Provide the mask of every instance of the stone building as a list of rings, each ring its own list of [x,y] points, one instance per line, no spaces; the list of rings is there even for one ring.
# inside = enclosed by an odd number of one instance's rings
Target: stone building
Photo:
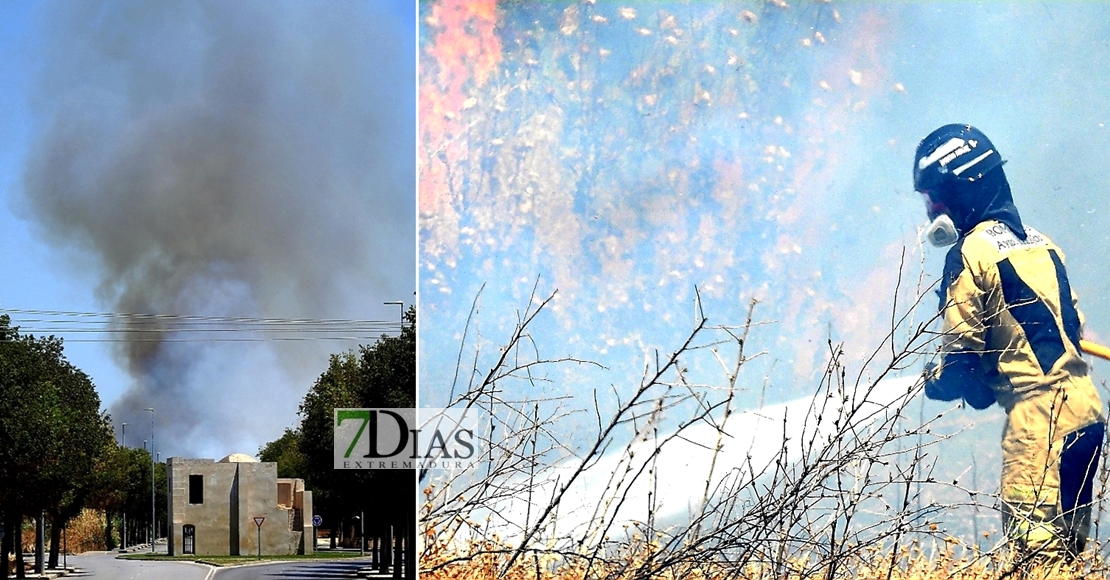
[[[169,555],[258,555],[261,540],[261,553],[267,555],[310,554],[314,551],[312,520],[312,493],[304,489],[303,479],[277,478],[277,464],[270,462],[260,462],[245,454],[233,454],[220,460],[171,457],[167,462],[168,486]]]

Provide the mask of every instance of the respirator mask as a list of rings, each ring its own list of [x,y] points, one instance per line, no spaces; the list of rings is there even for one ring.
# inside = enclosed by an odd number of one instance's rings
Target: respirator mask
[[[930,222],[924,232],[924,236],[934,247],[943,247],[955,244],[959,237],[959,232],[954,222],[947,212],[944,204],[933,199],[932,192],[921,192]]]
[[[941,214],[932,220],[925,229],[924,236],[934,247],[945,247],[954,244],[959,239],[959,234],[953,221],[947,214]]]

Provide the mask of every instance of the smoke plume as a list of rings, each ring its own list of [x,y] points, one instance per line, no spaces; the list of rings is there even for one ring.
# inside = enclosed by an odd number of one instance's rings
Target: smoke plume
[[[298,3],[121,1],[61,4],[46,12],[41,33],[50,39],[34,104],[37,138],[28,157],[22,210],[37,223],[44,238],[82,258],[97,281],[97,297],[113,312],[179,315],[347,319],[381,317],[381,301],[411,298],[415,274],[413,259],[414,40],[406,12],[384,3],[334,3],[313,7]],[[180,340],[171,323],[127,333],[114,351],[134,382],[111,410],[114,420],[143,426],[151,419],[142,409],[154,408],[161,454],[250,452],[294,423],[297,402],[327,363],[327,354],[354,347],[356,343],[315,340],[239,342],[234,332],[221,342]]]

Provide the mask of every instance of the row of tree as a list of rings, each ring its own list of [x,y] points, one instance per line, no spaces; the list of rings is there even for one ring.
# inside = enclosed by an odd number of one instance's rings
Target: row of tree
[[[166,515],[166,465],[158,463],[152,473],[149,451],[124,447],[116,443],[110,417],[102,411],[100,399],[90,378],[66,360],[61,339],[20,334],[7,315],[0,316],[0,578],[8,577],[8,557],[14,552],[20,562],[22,526],[28,519],[46,520],[51,538],[48,568],[57,567],[61,533],[67,523],[88,506],[106,513],[105,546],[115,550],[117,534],[126,546],[148,541],[151,527],[151,478],[157,491],[155,522]],[[405,576],[414,577],[415,512],[417,499],[415,473],[408,471],[358,471],[333,469],[333,417],[335,408],[402,408],[416,406],[416,311],[409,307],[399,337],[382,336],[376,343],[331,356],[327,367],[307,393],[299,407],[300,423],[260,450],[260,460],[277,462],[279,477],[302,477],[314,494],[314,511],[335,529],[362,516],[368,537],[382,538],[382,544],[405,547]],[[386,549],[383,555],[386,563],[393,559]],[[22,566],[16,568],[17,577],[24,577]]]
[[[400,336],[382,336],[374,345],[362,345],[359,349],[332,355],[327,368],[314,383],[299,406],[300,424],[260,449],[259,459],[278,463],[278,477],[298,477],[306,480],[306,488],[313,491],[314,512],[324,519],[326,527],[336,530],[345,522],[354,522],[356,517],[363,518],[367,538],[380,538],[383,545],[404,546],[404,573],[406,577],[415,577],[415,519],[417,500],[415,472],[395,470],[362,471],[358,470],[338,470],[333,468],[333,448],[334,408],[412,408],[416,401],[416,308],[411,306],[405,314]],[[382,555],[387,562],[395,557],[387,553]],[[394,566],[395,577],[400,574],[402,568]]]
[[[45,522],[41,528],[50,534],[48,568],[57,568],[62,531],[85,508],[98,509],[106,513],[104,544],[114,550],[117,535],[128,545],[150,540],[152,458],[147,450],[122,447],[116,443],[110,417],[101,410],[101,401],[90,378],[66,359],[61,338],[21,334],[8,315],[0,315],[0,523],[0,578],[9,576],[9,557],[14,553],[17,564],[22,561],[22,529],[25,521]],[[155,489],[160,491],[154,502],[165,512],[165,471],[163,463],[154,467]],[[16,578],[25,576],[22,565],[15,566]],[[127,525],[127,533],[112,528],[118,523]]]
[[[114,440],[109,418],[101,412],[99,398],[89,377],[65,360],[61,339],[20,335],[6,314],[0,317],[0,498],[3,521],[3,541],[0,550],[0,570],[6,578],[8,558],[14,547],[19,556],[22,525],[25,517],[42,518],[44,514],[52,521],[52,530],[61,530],[65,521],[76,515],[101,485],[103,463],[110,460]],[[57,542],[52,542],[51,559],[55,563]],[[17,565],[17,574],[22,574],[22,567]]]
[[[96,490],[87,506],[105,512],[104,543],[107,549],[116,549],[118,536],[121,547],[150,542],[152,532],[156,538],[164,536],[166,528],[167,484],[166,464],[162,461],[154,464],[154,485],[155,495],[152,506],[151,459],[149,450],[126,447],[115,447],[112,455],[103,464],[102,485]],[[153,514],[155,526],[150,526]],[[156,508],[156,513],[152,514],[152,508]]]

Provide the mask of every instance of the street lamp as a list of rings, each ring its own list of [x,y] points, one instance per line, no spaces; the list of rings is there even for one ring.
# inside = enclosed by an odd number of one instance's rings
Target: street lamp
[[[364,511],[362,511],[360,516],[354,516],[354,519],[358,520],[360,525],[359,537],[360,549],[360,557],[364,557],[365,553],[364,522]]]
[[[391,305],[398,305],[400,309],[400,320],[401,330],[403,330],[404,305],[403,301],[387,301],[382,304]]]
[[[405,551],[404,553],[406,558],[412,558],[412,554],[409,553],[409,546],[414,546],[415,538],[415,525],[408,525],[407,527],[411,533],[407,533],[404,540],[405,544]],[[401,563],[402,552],[401,551],[400,538],[395,545],[395,559],[393,563],[395,573],[399,571],[399,567]],[[383,304],[394,304],[399,306],[401,311],[401,331],[403,334],[404,320],[404,305],[403,301],[390,301]],[[414,484],[414,488],[418,488],[418,475],[415,469],[412,474]],[[400,576],[395,574],[395,578]]]
[[[155,535],[156,531],[155,522],[155,465],[154,438],[154,408],[146,408],[145,411],[151,412],[151,436],[150,440],[151,466],[151,507],[152,511],[151,524],[151,552],[155,552]]]
[[[127,530],[126,510],[124,506],[122,513],[121,550],[126,550]],[[122,446],[126,451],[126,426],[128,425],[125,421],[122,425]],[[126,505],[126,494],[124,504]]]

